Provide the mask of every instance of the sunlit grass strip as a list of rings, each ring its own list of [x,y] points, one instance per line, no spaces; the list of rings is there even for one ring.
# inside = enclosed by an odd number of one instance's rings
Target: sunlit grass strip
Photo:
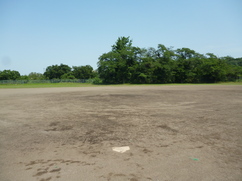
[[[43,88],[60,87],[89,87],[98,86],[91,83],[28,83],[26,84],[0,84],[0,88]]]
[[[89,87],[108,86],[140,86],[138,85],[147,86],[165,86],[170,85],[168,86],[175,85],[197,85],[242,85],[242,82],[223,82],[219,83],[203,84],[165,84],[111,84],[107,85],[103,84],[98,85],[90,83],[35,83],[17,84],[0,84],[0,88],[43,88],[60,87]]]

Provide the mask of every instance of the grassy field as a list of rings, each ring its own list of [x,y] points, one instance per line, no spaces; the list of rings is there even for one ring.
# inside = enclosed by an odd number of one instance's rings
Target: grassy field
[[[25,84],[0,84],[0,88],[37,88],[42,88],[59,87],[90,87],[105,86],[109,86],[111,85],[100,84],[102,85],[97,85],[90,83],[29,83]],[[242,82],[223,82],[223,83],[205,84],[113,84],[110,86],[120,86],[127,85],[131,86],[140,85],[148,85],[146,86],[153,85],[159,86],[168,85],[242,85]]]

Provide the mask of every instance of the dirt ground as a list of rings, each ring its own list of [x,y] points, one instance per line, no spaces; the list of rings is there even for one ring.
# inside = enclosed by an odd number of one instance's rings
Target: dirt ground
[[[22,89],[0,89],[0,181],[6,181],[112,181],[196,181],[213,181],[242,180],[242,86],[222,85],[182,85],[178,86],[111,86],[68,88],[44,88]],[[130,150],[124,153],[113,152],[112,148],[120,146],[129,146]]]

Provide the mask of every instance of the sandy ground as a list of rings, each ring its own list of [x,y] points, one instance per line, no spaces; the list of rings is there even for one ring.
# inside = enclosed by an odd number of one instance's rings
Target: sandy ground
[[[0,89],[0,181],[89,181],[121,181],[125,180],[136,181],[213,181],[242,180],[242,86],[208,85],[186,85],[182,86],[116,86],[69,88],[17,89]],[[124,153],[113,152],[112,147],[129,146],[130,150]]]

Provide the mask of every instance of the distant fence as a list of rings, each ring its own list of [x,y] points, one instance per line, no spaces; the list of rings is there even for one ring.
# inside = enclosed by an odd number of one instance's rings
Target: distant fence
[[[93,79],[52,79],[50,80],[0,80],[0,84],[19,84],[36,83],[93,83]]]

